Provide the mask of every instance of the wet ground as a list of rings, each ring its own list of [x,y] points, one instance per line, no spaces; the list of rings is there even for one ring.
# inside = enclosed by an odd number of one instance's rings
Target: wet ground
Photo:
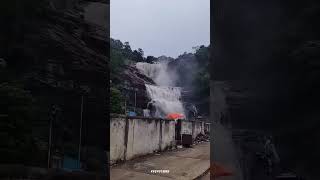
[[[197,178],[208,170],[210,165],[210,142],[205,142],[195,145],[191,148],[183,148],[178,150],[166,152],[159,154],[155,154],[151,156],[142,157],[111,168],[111,172],[110,174],[112,180],[123,180],[127,179],[136,180],[165,180],[172,179],[189,180]],[[169,173],[152,173],[151,169],[152,170],[169,170]]]

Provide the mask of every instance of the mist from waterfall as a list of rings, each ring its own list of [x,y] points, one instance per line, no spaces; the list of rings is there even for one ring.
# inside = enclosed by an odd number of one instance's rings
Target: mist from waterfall
[[[148,95],[155,103],[154,104],[156,108],[156,111],[155,116],[160,117],[162,117],[170,113],[179,113],[184,114],[184,110],[181,100],[180,102],[181,96],[181,89],[178,87],[173,87],[159,86],[149,85],[145,84],[146,87]]]
[[[145,75],[152,79],[158,86],[174,86],[176,77],[175,73],[169,72],[168,69],[168,62],[166,61],[162,61],[157,63],[152,64],[148,63],[144,63],[140,62],[136,64],[136,68]]]
[[[153,64],[140,62],[136,64],[136,68],[145,75],[152,79],[157,85],[153,85],[145,84],[148,96],[152,100],[148,103],[152,103],[156,108],[155,117],[164,117],[170,113],[178,113],[185,114],[184,108],[181,99],[181,88],[177,87],[173,87],[175,83],[175,79],[176,77],[174,72],[169,72],[167,67],[169,62],[163,61]]]

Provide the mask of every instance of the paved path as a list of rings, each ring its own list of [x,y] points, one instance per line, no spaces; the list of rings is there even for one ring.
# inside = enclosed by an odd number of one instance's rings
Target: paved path
[[[128,180],[126,179],[135,180],[170,180],[174,179],[183,180],[191,180],[199,176],[209,169],[210,163],[210,143],[202,143],[189,148],[185,148],[173,151],[165,152],[159,155],[154,155],[141,158],[137,158],[136,160],[126,162],[126,163],[111,168],[111,180]],[[170,170],[170,173],[164,174],[155,174],[151,173],[151,170]]]

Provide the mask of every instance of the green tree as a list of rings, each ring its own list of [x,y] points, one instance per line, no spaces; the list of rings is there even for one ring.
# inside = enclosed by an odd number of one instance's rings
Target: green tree
[[[147,56],[146,61],[148,63],[153,63],[155,61],[157,60],[155,59],[158,59],[153,56]]]
[[[143,58],[144,55],[144,51],[140,48],[138,48],[139,55],[140,54]]]
[[[124,99],[120,91],[114,87],[111,87],[110,90],[110,103],[111,113],[115,113],[119,114],[123,113],[122,106],[122,105],[124,101]]]
[[[124,44],[119,40],[117,40],[111,39],[110,46],[111,44],[111,48],[117,49],[120,50],[124,49]]]
[[[124,63],[125,59],[126,58],[122,55],[121,51],[119,51],[115,49],[111,49],[110,66],[110,70],[111,80],[113,81],[117,81],[118,77],[122,70],[125,62]]]
[[[124,49],[130,51],[131,51],[131,48],[129,42],[125,42],[124,45]]]
[[[131,59],[132,55],[132,50],[130,46],[129,42],[125,42],[124,44],[124,48],[123,48],[122,52],[125,58],[126,57],[127,59]]]
[[[33,98],[30,93],[19,86],[6,83],[1,83],[0,86],[0,120],[1,118],[0,125],[0,147],[4,152],[0,152],[0,159],[9,162],[14,161],[18,161],[22,162],[25,160],[31,160],[32,157],[32,152],[35,152],[36,148],[33,142],[32,135],[32,126],[37,114],[35,103]],[[31,153],[27,156],[24,156],[25,152]]]
[[[143,62],[144,60],[143,55],[143,51],[142,53],[136,50],[134,50],[132,54],[132,60],[136,61],[137,62]]]
[[[200,105],[200,110],[202,110],[202,112],[209,113],[209,105],[210,87],[210,83],[209,62],[209,48],[203,45],[195,48],[196,50],[195,55],[198,65],[198,71],[195,78],[193,83],[195,88],[194,89],[194,94],[193,94],[195,102],[200,102],[199,107]]]
[[[209,48],[204,46],[203,44],[202,46],[198,47],[195,54],[197,61],[203,65],[203,67],[206,67],[209,63]]]

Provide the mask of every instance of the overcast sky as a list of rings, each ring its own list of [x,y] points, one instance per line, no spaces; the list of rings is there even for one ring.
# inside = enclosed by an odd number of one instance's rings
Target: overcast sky
[[[163,55],[174,57],[176,57],[184,52],[192,52],[192,47],[200,45],[208,45],[210,41],[210,0],[111,0],[110,4],[111,23],[110,25],[112,38],[121,40],[123,42],[128,41],[133,49],[143,48],[145,56],[152,55],[157,57]]]

